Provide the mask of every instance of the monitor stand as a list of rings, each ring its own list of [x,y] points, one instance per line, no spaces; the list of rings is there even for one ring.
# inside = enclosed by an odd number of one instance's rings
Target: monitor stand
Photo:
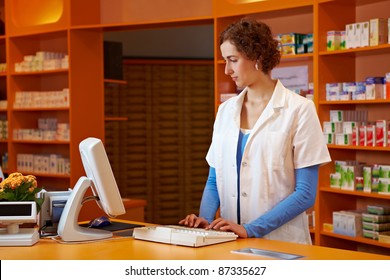
[[[62,240],[66,242],[73,242],[90,241],[110,238],[113,236],[112,232],[105,230],[101,229],[89,228],[83,227],[78,224],[78,220],[79,214],[83,204],[84,195],[92,183],[91,180],[84,176],[81,176],[77,182],[67,201],[59,221],[58,227],[57,231]]]
[[[38,242],[39,240],[39,236],[38,229],[36,228],[19,228],[18,232],[16,233],[8,233],[8,232],[7,228],[1,228],[0,231],[0,246],[31,246]]]

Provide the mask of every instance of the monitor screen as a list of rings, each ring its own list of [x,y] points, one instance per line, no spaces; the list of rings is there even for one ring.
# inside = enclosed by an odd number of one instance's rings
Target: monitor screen
[[[97,138],[90,137],[82,141],[79,146],[80,154],[86,175],[80,178],[73,189],[67,201],[61,216],[58,226],[58,234],[63,240],[68,242],[94,240],[112,237],[111,232],[100,229],[81,227],[78,223],[78,217],[85,198],[84,196],[87,190],[91,188],[96,201],[101,208],[108,216],[113,217],[126,213],[121,196],[115,179],[106,153],[102,141]]]
[[[81,142],[79,146],[82,161],[87,177],[92,181],[92,191],[98,198],[97,203],[106,214],[112,218],[125,213],[125,211],[121,196],[115,179],[104,147],[102,141],[96,138],[87,138]]]

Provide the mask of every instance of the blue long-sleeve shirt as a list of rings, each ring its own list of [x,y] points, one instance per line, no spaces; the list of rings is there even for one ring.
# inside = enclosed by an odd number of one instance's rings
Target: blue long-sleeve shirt
[[[243,225],[247,231],[248,237],[261,237],[269,233],[292,219],[309,208],[314,204],[317,190],[318,174],[318,164],[304,168],[296,169],[295,174],[296,183],[295,184],[295,191],[285,199],[277,204],[270,210],[249,223]],[[209,174],[203,194],[201,202],[199,216],[204,218],[211,223],[214,219],[217,211],[220,205],[216,179],[216,173],[214,168],[210,166]],[[237,153],[237,163],[241,163],[242,154],[248,134],[240,134]],[[238,199],[237,215],[238,224],[240,220],[239,200]],[[239,192],[239,175],[238,177],[238,194]],[[240,173],[238,168],[237,172]]]

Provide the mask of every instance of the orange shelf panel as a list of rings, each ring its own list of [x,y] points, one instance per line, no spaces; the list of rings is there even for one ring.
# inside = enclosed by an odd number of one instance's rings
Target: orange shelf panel
[[[385,194],[381,194],[372,192],[354,191],[350,191],[333,188],[327,187],[321,187],[320,190],[321,192],[330,193],[342,194],[347,195],[351,195],[357,197],[361,197],[374,198],[379,199],[390,200],[390,195]]]
[[[390,248],[390,243],[379,242],[379,241],[367,238],[361,237],[352,237],[344,235],[337,234],[332,232],[322,231],[321,230],[321,235],[323,235],[337,238],[351,241],[359,243],[372,245],[381,247],[386,248]]]
[[[110,84],[114,84],[125,85],[127,84],[127,81],[123,80],[118,80],[108,79],[104,79],[104,83]]]
[[[320,51],[319,53],[321,56],[334,55],[355,54],[358,55],[358,54],[368,52],[381,52],[385,53],[389,51],[390,47],[390,44],[381,44],[383,45],[373,46],[364,47],[347,49],[342,50],[328,51]]]
[[[90,25],[100,25],[100,17],[101,3],[106,1],[86,0],[81,1],[77,0],[72,0],[70,10],[71,8],[70,16],[71,26]],[[118,1],[115,1],[115,5],[116,3]],[[113,2],[110,3],[113,4]]]
[[[310,6],[314,4],[314,0],[299,0],[291,1],[287,0],[283,1],[267,1],[255,0],[251,1],[245,0],[213,0],[213,6],[214,16],[219,17],[231,16],[236,15],[251,14],[255,11],[267,12],[268,11],[277,11],[282,12],[286,9],[306,6]]]
[[[126,117],[105,117],[105,121],[128,121],[128,118]]]
[[[330,149],[334,149],[351,150],[355,150],[374,151],[379,151],[377,152],[386,151],[386,152],[390,151],[390,147],[379,147],[361,146],[344,145],[340,145],[328,144],[328,148]]]
[[[5,7],[7,16],[6,19],[6,34],[10,36],[47,32],[66,29],[70,27],[69,20],[69,12],[70,0],[6,0]]]
[[[164,0],[135,0],[131,1],[123,0],[117,0],[114,5],[109,1],[100,1],[101,22],[97,23],[103,26],[119,24],[128,24],[155,23],[159,23],[168,22],[173,20],[180,21],[184,21],[193,20],[201,18],[207,18],[212,19],[212,2],[209,0],[188,0],[184,1],[178,0],[172,0],[168,1]]]

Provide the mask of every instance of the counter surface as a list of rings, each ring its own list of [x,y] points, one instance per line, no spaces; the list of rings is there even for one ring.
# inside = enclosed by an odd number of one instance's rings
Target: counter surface
[[[69,244],[65,244],[49,238],[44,238],[32,246],[20,247],[0,247],[0,260],[8,260],[91,260],[194,260],[198,259],[203,260],[212,260],[267,259],[271,259],[266,257],[232,253],[232,251],[249,247],[259,249],[299,255],[304,257],[300,259],[328,260],[349,259],[361,259],[366,260],[375,259],[390,260],[390,256],[381,255],[345,250],[324,247],[269,240],[258,238],[238,239],[234,241],[197,248],[165,244],[139,240],[129,237],[115,237],[108,240],[103,240],[85,243]]]

